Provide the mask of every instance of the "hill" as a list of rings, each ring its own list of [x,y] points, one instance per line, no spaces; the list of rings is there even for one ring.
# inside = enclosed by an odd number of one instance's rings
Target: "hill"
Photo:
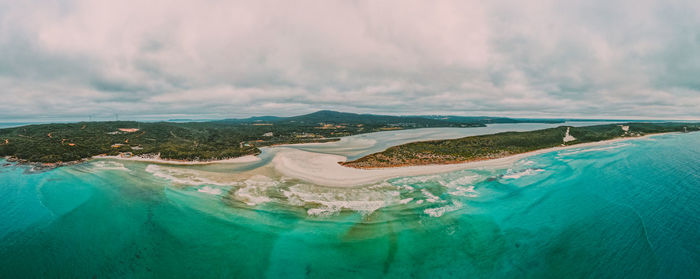
[[[348,124],[355,125],[359,124],[372,125],[388,125],[406,127],[477,127],[484,126],[482,122],[476,121],[467,121],[457,122],[418,116],[398,116],[350,113],[327,110],[323,110],[312,113],[303,115],[288,117],[265,116],[240,119],[228,119],[217,121],[219,123],[291,123],[313,125],[321,123],[330,124]]]

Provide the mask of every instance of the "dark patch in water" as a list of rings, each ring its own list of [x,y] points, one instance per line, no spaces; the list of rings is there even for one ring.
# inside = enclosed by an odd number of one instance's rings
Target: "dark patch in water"
[[[391,265],[394,261],[396,254],[398,250],[398,238],[396,233],[393,229],[393,226],[389,225],[389,249],[387,253],[387,256],[384,262],[383,271],[384,274],[386,275]]]

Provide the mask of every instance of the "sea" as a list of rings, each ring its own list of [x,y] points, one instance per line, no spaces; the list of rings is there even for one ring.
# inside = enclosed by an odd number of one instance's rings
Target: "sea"
[[[566,149],[527,157],[506,168],[463,170],[441,174],[393,178],[373,184],[347,188],[326,187],[279,175],[270,164],[276,148],[264,148],[259,162],[194,166],[174,166],[132,161],[100,160],[49,170],[37,170],[0,159],[0,278],[696,278],[700,272],[700,133],[673,133],[591,147]],[[510,130],[532,130],[546,127],[550,124],[496,124],[483,128],[443,128],[385,132],[348,137],[333,143],[292,146],[307,151],[358,157],[393,145],[418,140],[448,138]]]

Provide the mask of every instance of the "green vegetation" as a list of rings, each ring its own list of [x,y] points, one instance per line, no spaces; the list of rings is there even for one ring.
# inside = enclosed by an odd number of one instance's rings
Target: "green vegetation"
[[[247,139],[240,131],[232,131],[199,125],[167,123],[148,123],[122,122],[87,122],[68,124],[56,124],[34,125],[0,130],[0,155],[10,156],[29,161],[49,163],[74,161],[102,154],[115,155],[121,152],[131,152],[136,155],[147,154],[160,154],[161,158],[174,159],[216,159],[239,156],[259,152],[253,147],[240,148],[240,141]],[[123,132],[118,129],[128,129]]]
[[[670,132],[687,132],[700,130],[700,123],[628,123],[621,125],[614,124],[583,127],[569,127],[563,126],[554,128],[525,132],[508,132],[489,135],[465,137],[460,139],[427,141],[410,143],[389,148],[385,151],[372,154],[353,161],[343,163],[343,165],[360,168],[375,168],[419,165],[456,163],[497,158],[551,147],[606,140],[622,137],[636,137],[648,134]],[[564,138],[568,130],[575,139],[564,143]]]
[[[457,123],[423,118],[353,114],[328,111],[322,111],[294,117],[264,117],[203,122],[176,123],[170,122],[147,123],[124,121],[100,122],[85,122],[66,124],[46,124],[0,129],[0,156],[9,156],[19,160],[46,163],[69,162],[103,154],[108,155],[115,155],[128,152],[134,155],[159,155],[164,159],[187,160],[210,160],[230,158],[259,153],[258,147],[276,144],[333,141],[342,136],[387,130],[432,127],[460,127],[483,126],[483,123]]]
[[[230,158],[260,153],[259,147],[280,144],[334,141],[340,137],[364,133],[391,130],[434,127],[481,127],[488,123],[509,123],[513,119],[482,117],[462,117],[440,118],[425,116],[393,116],[345,113],[330,111],[320,111],[310,114],[291,117],[278,117],[268,116],[243,119],[230,119],[215,121],[178,123],[172,122],[142,123],[130,121],[86,122],[63,124],[46,124],[0,129],[0,155],[27,162],[56,163],[72,162],[98,155],[115,155],[119,154],[149,156],[159,155],[162,159],[185,160],[213,160]],[[497,135],[462,139],[458,142],[444,141],[417,143],[408,148],[403,146],[391,148],[381,155],[374,154],[347,165],[361,167],[385,166],[442,162],[455,162],[513,154],[561,144],[564,127],[527,133],[505,133]],[[572,143],[601,140],[625,135],[620,133],[621,129],[613,124],[583,128],[571,128],[571,134],[579,140]],[[640,134],[679,130],[681,125],[631,123],[632,130]]]

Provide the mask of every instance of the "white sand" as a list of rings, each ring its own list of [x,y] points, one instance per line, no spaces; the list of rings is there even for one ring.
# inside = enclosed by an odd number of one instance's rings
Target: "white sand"
[[[373,169],[360,169],[343,166],[337,163],[346,161],[346,157],[337,155],[309,152],[295,149],[279,147],[278,152],[272,161],[273,167],[286,176],[307,181],[315,184],[334,187],[350,187],[364,185],[378,182],[395,177],[424,175],[447,172],[465,169],[486,168],[498,168],[507,167],[519,160],[534,155],[567,149],[599,146],[621,141],[646,138],[653,135],[631,138],[622,138],[604,141],[566,146],[556,147],[518,154],[497,159],[477,161],[457,164],[429,165]]]
[[[135,156],[127,157],[118,155],[116,156],[94,156],[91,158],[100,159],[112,159],[132,161],[146,162],[163,164],[178,165],[202,165],[209,164],[232,163],[246,163],[258,161],[261,159],[256,156],[252,155],[248,155],[239,157],[220,160],[202,161],[171,160],[167,159],[163,159],[158,156],[154,157],[147,157]]]
[[[565,135],[563,139],[563,141],[564,143],[576,140],[576,138],[570,135],[570,127],[567,127],[567,130]]]

